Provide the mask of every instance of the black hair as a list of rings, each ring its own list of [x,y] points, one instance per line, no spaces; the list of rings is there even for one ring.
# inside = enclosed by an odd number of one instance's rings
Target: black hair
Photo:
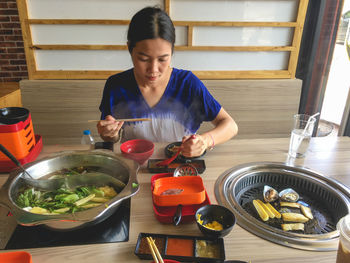
[[[136,13],[132,18],[130,23],[127,36],[129,53],[131,53],[137,42],[147,39],[161,38],[171,43],[172,45],[172,52],[174,48],[175,38],[175,29],[172,21],[166,12],[157,7],[146,7]]]

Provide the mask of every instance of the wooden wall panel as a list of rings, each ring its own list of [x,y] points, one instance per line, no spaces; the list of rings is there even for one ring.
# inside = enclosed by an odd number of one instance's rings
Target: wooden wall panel
[[[90,129],[95,138],[100,139],[97,134],[96,123],[88,123],[88,120],[100,119],[99,105],[105,81],[97,80],[21,80],[20,85],[24,106],[30,110],[32,116],[35,133],[42,135],[44,144],[73,144],[80,143],[81,135],[84,129]],[[213,80],[203,81],[209,90],[235,120],[239,127],[239,135],[235,138],[254,138],[289,137],[292,117],[298,110],[301,88],[301,80],[266,80],[262,81],[254,80]],[[198,133],[211,127],[211,123],[204,123]]]

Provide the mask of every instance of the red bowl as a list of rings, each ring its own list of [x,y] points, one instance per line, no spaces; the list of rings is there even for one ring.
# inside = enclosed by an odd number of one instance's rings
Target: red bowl
[[[127,158],[134,160],[140,164],[140,165],[146,162],[152,155],[154,151],[154,145],[151,141],[143,139],[133,139],[135,140],[131,140],[127,141],[120,145],[120,149],[123,155]]]

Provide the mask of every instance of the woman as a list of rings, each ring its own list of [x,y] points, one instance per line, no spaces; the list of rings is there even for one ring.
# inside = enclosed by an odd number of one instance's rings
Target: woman
[[[127,38],[127,43],[134,67],[128,70],[112,76],[106,82],[100,107],[101,113],[101,120],[97,125],[98,131],[102,139],[106,141],[118,141],[122,135],[122,141],[138,138],[164,142],[183,141],[182,155],[189,157],[199,156],[207,149],[211,149],[217,144],[225,142],[237,134],[238,129],[236,123],[214,98],[210,94],[204,85],[192,72],[170,67],[175,41],[175,28],[169,16],[159,8],[153,7],[146,7],[134,15],[129,26]],[[203,121],[210,121],[215,125],[213,129],[202,134],[195,134]],[[115,120],[123,118],[150,118],[152,121],[134,122],[119,122]],[[123,126],[123,136],[120,131]]]

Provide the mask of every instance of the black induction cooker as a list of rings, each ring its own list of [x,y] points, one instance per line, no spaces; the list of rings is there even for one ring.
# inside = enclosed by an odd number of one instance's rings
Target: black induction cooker
[[[49,229],[43,225],[35,226],[26,226],[16,225],[11,229],[11,224],[14,224],[14,218],[6,212],[6,219],[3,218],[4,213],[0,213],[0,220],[3,226],[0,230],[0,249],[23,249],[61,246],[65,246],[91,244],[125,242],[129,240],[130,210],[130,198],[121,203],[121,204],[114,214],[98,224],[71,231],[54,231]]]

